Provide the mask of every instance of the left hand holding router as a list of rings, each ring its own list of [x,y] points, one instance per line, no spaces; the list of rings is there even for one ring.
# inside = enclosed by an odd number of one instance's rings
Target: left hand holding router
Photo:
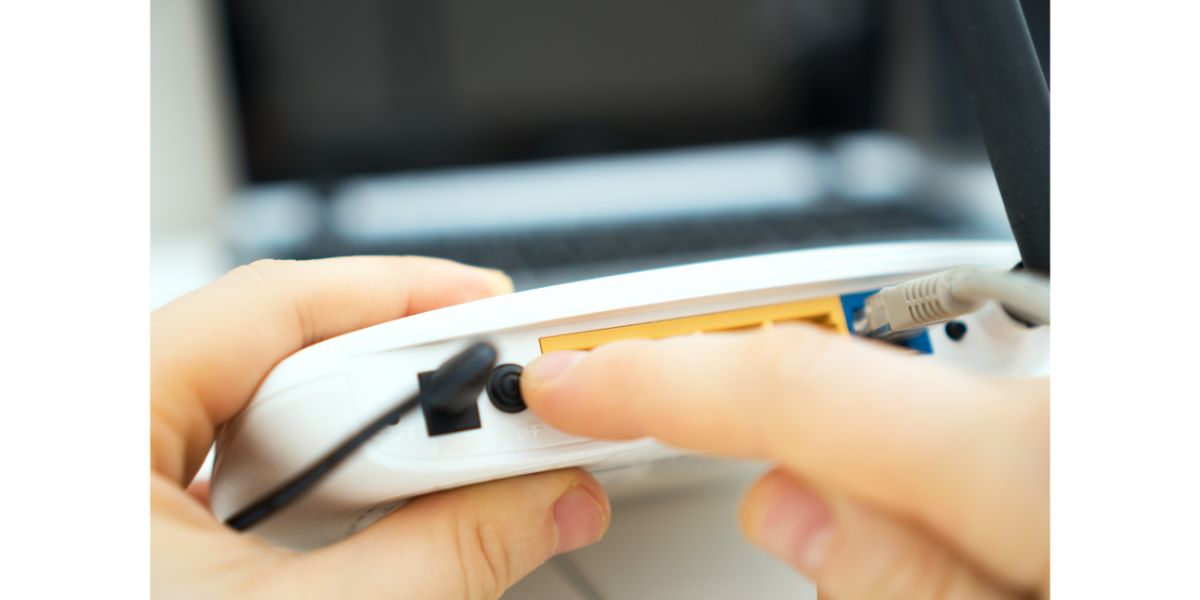
[[[610,519],[607,499],[595,479],[578,469],[548,472],[427,495],[341,542],[304,554],[278,549],[223,525],[206,509],[203,493],[184,491],[211,447],[216,426],[234,416],[248,401],[261,380],[276,363],[301,348],[333,336],[414,313],[511,291],[511,282],[499,273],[440,260],[417,258],[359,257],[299,262],[264,261],[234,270],[223,278],[154,312],[151,318],[151,586],[155,597],[319,597],[494,598],[552,555],[596,542]]]
[[[671,445],[712,454],[770,461],[778,466],[753,485],[742,506],[741,523],[748,537],[812,577],[820,589],[836,598],[1015,598],[1049,594],[1049,379],[1003,380],[973,376],[863,340],[838,337],[808,325],[779,325],[759,332],[682,337],[653,341],[618,341],[588,352],[556,351],[531,362],[522,376],[522,392],[531,409],[552,425],[571,433],[607,439],[653,437]]]

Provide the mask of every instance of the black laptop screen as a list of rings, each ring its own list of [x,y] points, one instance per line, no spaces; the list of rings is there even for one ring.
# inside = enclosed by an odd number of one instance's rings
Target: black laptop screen
[[[870,126],[873,118],[875,12],[852,0],[345,0],[227,0],[222,28],[231,62],[241,151],[250,181],[336,178],[357,174],[607,153],[778,137]]]

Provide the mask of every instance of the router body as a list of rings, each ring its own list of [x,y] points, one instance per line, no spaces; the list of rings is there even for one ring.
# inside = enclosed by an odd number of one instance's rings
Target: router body
[[[220,431],[210,500],[215,514],[223,520],[306,467],[354,430],[420,389],[420,374],[429,372],[472,342],[486,340],[497,349],[500,363],[523,365],[542,353],[564,349],[586,350],[609,341],[744,330],[790,321],[807,321],[853,336],[853,314],[867,296],[882,287],[957,266],[1008,269],[1020,259],[1012,244],[989,242],[929,242],[862,245],[776,253],[627,274],[533,290],[453,306],[384,323],[316,344],[282,361],[263,382],[246,409]],[[481,392],[476,413],[461,422],[437,425],[416,410],[376,437],[304,496],[251,530],[271,543],[298,549],[318,547],[348,536],[417,495],[489,480],[572,466],[603,473],[683,454],[649,439],[613,442],[573,436],[544,424],[531,411],[507,412]],[[915,360],[939,360],[976,373],[1004,376],[1037,376],[1049,372],[1049,327],[1025,328],[993,304],[963,319],[970,334],[955,340],[935,326],[907,342]]]

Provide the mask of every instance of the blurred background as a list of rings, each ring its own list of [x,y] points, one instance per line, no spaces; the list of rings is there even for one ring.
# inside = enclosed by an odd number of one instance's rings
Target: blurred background
[[[955,55],[932,0],[507,0],[222,0],[218,1],[152,0],[151,307],[157,306],[257,257],[308,258],[348,254],[425,254],[507,270],[521,289],[637,269],[775,250],[888,239],[1011,238]],[[722,481],[621,505],[605,542],[551,562],[509,595],[529,598],[708,597],[813,594],[800,577],[740,541],[733,520],[740,487],[756,473],[747,466]],[[1049,78],[1049,1],[1022,1],[1045,74]]]

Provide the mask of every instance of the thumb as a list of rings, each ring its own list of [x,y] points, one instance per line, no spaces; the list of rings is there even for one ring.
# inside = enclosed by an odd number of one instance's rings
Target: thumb
[[[490,482],[421,497],[350,538],[305,558],[316,562],[307,571],[321,574],[315,585],[325,589],[313,596],[493,599],[552,556],[596,542],[606,530],[612,513],[605,492],[592,476],[576,468]]]
[[[885,598],[950,599],[994,599],[1023,597],[981,575],[949,548],[908,524],[848,499],[834,496],[824,497],[783,470],[776,469],[763,477],[752,487],[743,504],[741,514],[742,527],[748,538],[809,576],[822,593],[844,600]]]

